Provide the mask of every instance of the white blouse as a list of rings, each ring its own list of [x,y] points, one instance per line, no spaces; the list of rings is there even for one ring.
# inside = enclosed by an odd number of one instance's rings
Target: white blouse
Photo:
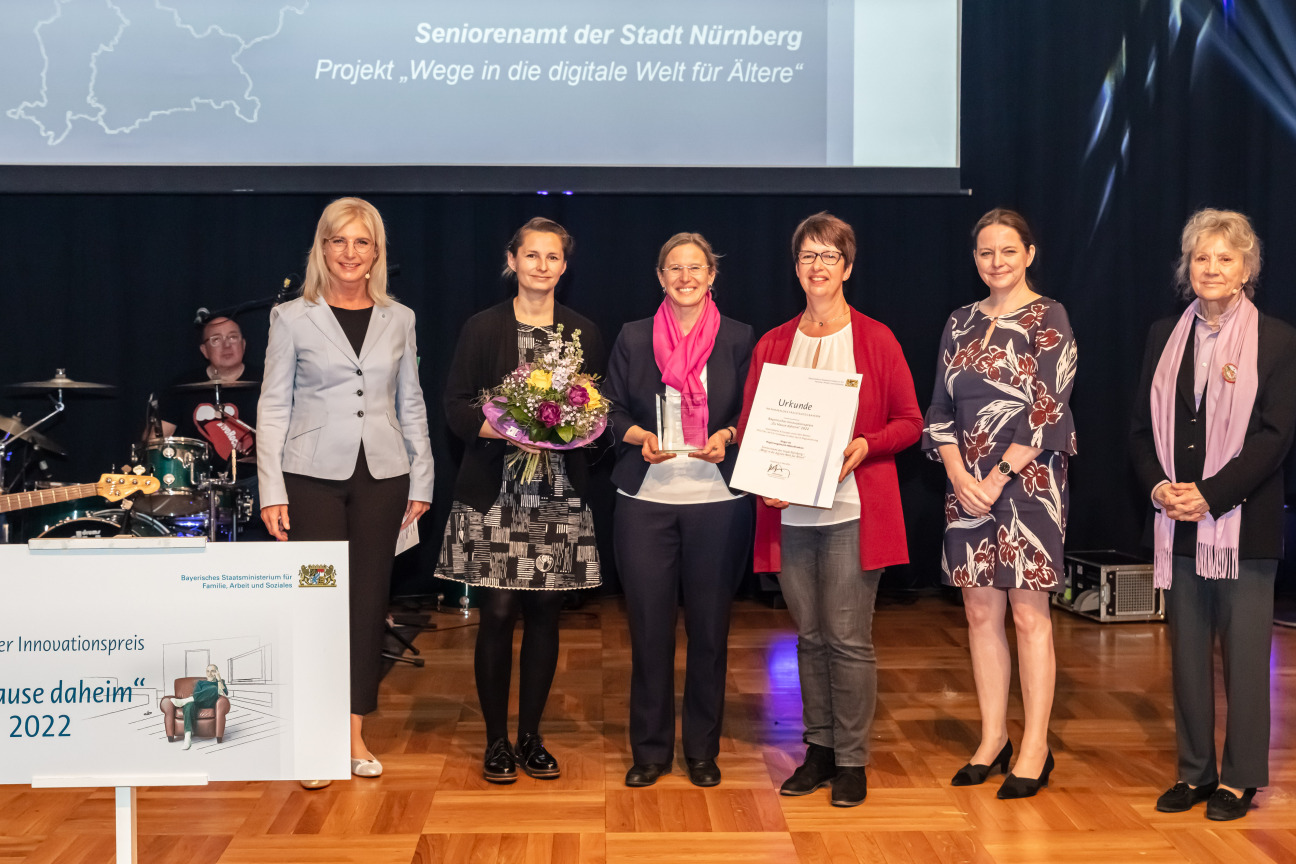
[[[620,494],[646,501],[675,505],[719,502],[732,500],[741,496],[730,491],[716,464],[680,453],[673,458],[649,467],[638,492],[632,496],[618,489]],[[663,400],[663,411],[672,413],[674,417],[663,417],[663,422],[679,425],[680,395],[678,390],[666,385],[666,396]],[[705,367],[700,378],[705,390],[708,385]]]
[[[848,324],[843,329],[831,335],[820,337],[807,336],[798,329],[794,338],[787,365],[852,373],[856,372],[853,348],[852,326]],[[860,501],[857,483],[853,474],[847,475],[837,487],[832,507],[827,509],[792,504],[781,512],[782,525],[801,526],[823,526],[858,520],[860,516]]]

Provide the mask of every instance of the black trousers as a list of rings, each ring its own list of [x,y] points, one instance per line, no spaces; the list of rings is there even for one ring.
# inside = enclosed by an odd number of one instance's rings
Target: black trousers
[[[679,597],[683,593],[687,650],[682,729],[684,756],[693,759],[713,759],[718,755],[724,705],[728,634],[732,599],[742,577],[752,542],[753,520],[752,501],[745,497],[725,502],[679,505],[649,502],[618,495],[614,520],[614,534],[618,570],[624,591],[633,654],[630,705],[630,741],[634,763],[672,763],[675,740],[674,663]]]
[[[336,481],[286,473],[284,477],[289,500],[290,539],[296,541],[349,541],[351,714],[363,715],[376,710],[384,625],[388,609],[392,567],[396,541],[408,500],[409,475],[377,480],[369,472],[362,445],[353,475],[348,480]]]
[[[1267,786],[1270,730],[1270,656],[1273,622],[1273,600],[1277,561],[1273,559],[1242,559],[1238,579],[1206,579],[1196,575],[1193,557],[1174,556],[1172,588],[1167,592],[1167,617],[1172,649],[1173,683],[1179,779],[1195,786],[1217,781],[1237,789]],[[1215,732],[1214,645],[1217,635],[1220,641],[1227,708],[1225,742],[1222,762],[1217,772]]]

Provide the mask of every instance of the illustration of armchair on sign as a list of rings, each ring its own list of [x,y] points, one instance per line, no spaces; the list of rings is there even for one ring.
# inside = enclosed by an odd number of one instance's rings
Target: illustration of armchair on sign
[[[190,749],[194,735],[216,739],[218,743],[223,741],[226,717],[230,707],[226,684],[216,665],[208,665],[205,678],[191,677],[177,678],[174,683],[174,694],[162,698],[159,703],[168,741],[173,742],[183,734],[185,750]]]

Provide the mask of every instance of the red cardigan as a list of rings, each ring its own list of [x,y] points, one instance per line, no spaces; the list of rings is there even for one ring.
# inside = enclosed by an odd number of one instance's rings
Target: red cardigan
[[[863,376],[853,437],[863,437],[868,443],[867,455],[854,472],[861,504],[859,524],[861,568],[866,571],[909,562],[894,454],[918,442],[924,422],[916,398],[911,374],[898,341],[886,326],[852,309],[851,321],[856,371]],[[741,443],[764,363],[786,364],[801,315],[765,334],[756,345],[744,391],[744,404],[737,435]],[[757,572],[777,572],[781,570],[781,511],[767,506],[757,495],[757,519],[753,569]]]

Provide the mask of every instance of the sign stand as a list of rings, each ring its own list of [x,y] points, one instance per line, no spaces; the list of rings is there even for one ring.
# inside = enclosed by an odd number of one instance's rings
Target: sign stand
[[[138,859],[137,815],[136,811],[137,797],[137,788],[133,786],[117,786],[115,790],[115,809],[116,859],[119,864],[137,864]]]
[[[163,774],[154,775],[105,776],[101,775],[41,775],[32,777],[31,788],[115,787],[114,802],[116,840],[116,859],[119,864],[138,864],[137,793],[139,786],[185,786],[208,785],[208,774]]]

